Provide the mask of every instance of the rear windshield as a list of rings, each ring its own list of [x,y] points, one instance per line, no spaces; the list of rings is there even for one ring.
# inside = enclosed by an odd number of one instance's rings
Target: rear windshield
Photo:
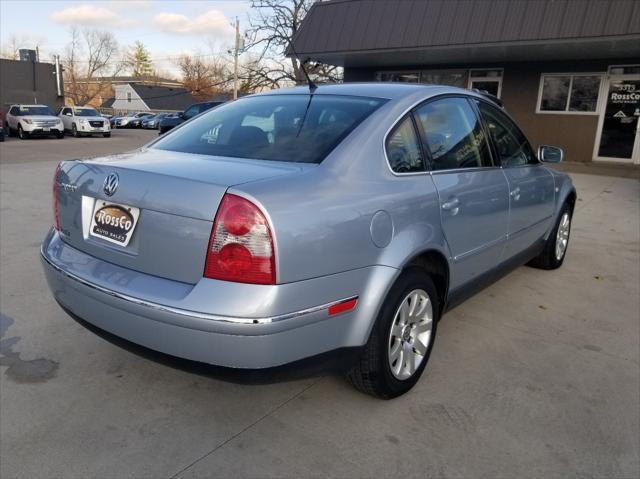
[[[374,98],[322,95],[271,95],[245,98],[220,106],[196,118],[158,141],[151,147],[171,151],[220,156],[309,163],[320,163],[333,148],[359,124],[387,100]]]
[[[18,106],[17,116],[41,115],[55,116],[54,112],[47,106]]]

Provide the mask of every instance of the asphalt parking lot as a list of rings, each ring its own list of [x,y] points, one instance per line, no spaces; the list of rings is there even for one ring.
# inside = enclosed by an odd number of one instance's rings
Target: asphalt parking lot
[[[51,223],[51,179],[58,160],[127,151],[155,138],[155,131],[115,131],[112,138],[9,141],[0,144],[0,301],[2,342],[0,352],[0,474],[2,478],[101,477],[392,477],[567,477],[638,478],[640,469],[640,182],[633,178],[574,174],[579,196],[569,250],[563,268],[552,272],[522,267],[443,317],[427,372],[411,393],[392,401],[375,400],[356,391],[342,378],[326,374],[271,382],[229,380],[229,375],[176,369],[116,347],[75,323],[56,305],[47,289],[39,261],[39,245]]]

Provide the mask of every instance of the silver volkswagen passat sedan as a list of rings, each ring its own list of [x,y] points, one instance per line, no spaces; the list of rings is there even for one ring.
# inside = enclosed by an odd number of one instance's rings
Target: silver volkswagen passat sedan
[[[53,183],[54,225],[42,244],[41,257],[52,293],[65,310],[96,327],[144,347],[186,359],[235,368],[267,368],[338,350],[356,353],[347,375],[357,389],[389,399],[410,390],[424,371],[442,313],[514,267],[526,263],[546,269],[559,268],[566,254],[576,193],[569,177],[544,165],[562,160],[562,150],[542,145],[536,154],[517,125],[495,101],[480,93],[450,87],[400,84],[348,84],[279,90],[246,97],[202,114],[135,152],[81,161],[64,161],[58,166]]]

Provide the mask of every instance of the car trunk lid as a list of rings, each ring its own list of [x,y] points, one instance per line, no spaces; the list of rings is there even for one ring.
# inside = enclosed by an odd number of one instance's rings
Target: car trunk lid
[[[220,201],[228,188],[239,184],[298,173],[312,166],[268,161],[222,158],[172,152],[154,149],[144,149],[137,152],[97,159],[64,163],[58,176],[58,205],[60,230],[63,240],[78,249],[106,261],[143,273],[195,284],[202,276],[211,227]],[[120,206],[126,216],[135,223],[126,243],[94,235],[98,210],[111,205]],[[117,186],[110,196],[105,191],[105,180],[109,175],[117,177]]]

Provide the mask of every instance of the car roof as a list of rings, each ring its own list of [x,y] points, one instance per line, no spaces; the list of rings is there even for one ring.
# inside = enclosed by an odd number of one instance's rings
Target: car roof
[[[10,106],[12,107],[16,106],[29,107],[48,107],[48,105],[40,104],[14,104]]]
[[[356,83],[330,84],[318,85],[313,94],[322,95],[334,95],[357,96],[377,98],[394,99],[412,95],[420,91],[424,93],[433,95],[447,93],[459,93],[472,94],[469,90],[449,86],[441,85],[410,83],[378,82]],[[256,94],[259,95],[294,94],[309,94],[309,86],[304,85],[302,86],[273,90]]]

